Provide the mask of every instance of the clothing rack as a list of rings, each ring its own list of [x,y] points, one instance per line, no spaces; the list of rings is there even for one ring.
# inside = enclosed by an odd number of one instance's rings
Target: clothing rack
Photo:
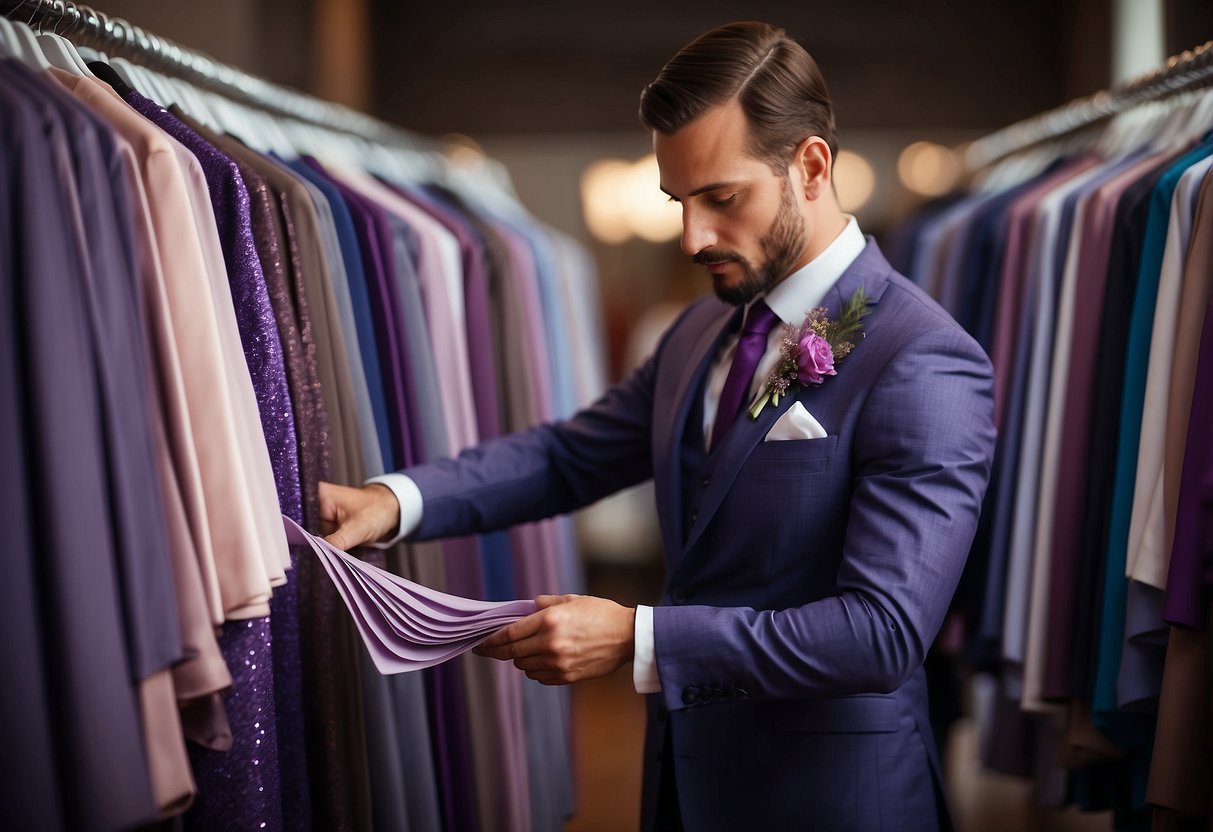
[[[86,45],[110,54],[130,59],[148,68],[165,73],[259,109],[344,133],[358,135],[383,144],[412,147],[423,143],[413,134],[350,108],[273,83],[220,62],[204,53],[185,48],[170,40],[151,33],[120,18],[108,16],[88,6],[64,0],[0,0],[0,15],[23,22],[35,29],[50,31],[79,45]]]
[[[1057,108],[1017,122],[971,143],[965,151],[966,166],[973,171],[979,170],[1009,155],[1042,142],[1068,135],[1147,101],[1159,100],[1178,93],[1198,88],[1213,79],[1213,40],[1169,58],[1162,67],[1116,87],[1074,100]]]

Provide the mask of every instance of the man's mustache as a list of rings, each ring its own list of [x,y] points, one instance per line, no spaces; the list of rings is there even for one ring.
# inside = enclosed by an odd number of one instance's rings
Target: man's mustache
[[[714,265],[732,262],[742,262],[743,258],[739,255],[732,252],[708,254],[701,252],[692,256],[692,262],[697,265]]]

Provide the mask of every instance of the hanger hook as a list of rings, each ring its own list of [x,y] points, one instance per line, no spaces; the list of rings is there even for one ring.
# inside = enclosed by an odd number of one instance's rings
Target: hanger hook
[[[79,21],[80,17],[79,9],[73,4],[63,3],[63,13],[55,23],[52,29],[52,33],[61,37],[65,37],[67,33],[71,32]],[[59,30],[61,25],[65,24],[62,34]]]
[[[142,28],[132,24],[131,32],[133,48],[143,54],[145,61],[151,59],[151,42],[146,32]]]
[[[107,18],[106,22],[115,50],[124,52],[129,49],[134,51],[135,47],[133,32],[133,26],[124,18]]]
[[[44,28],[50,17],[54,16],[55,20],[62,19],[58,9],[63,4],[63,0],[49,0],[43,13],[39,20],[38,33],[44,34]]]
[[[48,22],[53,23],[62,17],[58,8],[63,5],[63,0],[50,0],[43,14],[39,20],[39,34],[44,33],[44,28],[49,18],[54,18]]]
[[[108,16],[96,11],[97,26],[105,40],[105,46],[112,50],[120,50],[127,45],[126,42],[125,31],[120,24],[125,22],[121,18]]]
[[[35,20],[42,8],[43,4],[47,0],[35,0],[31,4],[32,8],[31,15],[26,25],[33,29]]]
[[[89,7],[79,4],[75,4],[78,12],[80,37],[92,45],[103,47],[99,29],[99,21],[94,10]]]

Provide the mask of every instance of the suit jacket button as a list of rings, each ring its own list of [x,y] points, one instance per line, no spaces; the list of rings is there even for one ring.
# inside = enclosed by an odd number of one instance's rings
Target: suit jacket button
[[[692,523],[696,522],[699,515],[699,513],[696,509],[696,511],[693,511],[691,515],[691,519]]]
[[[699,702],[699,698],[697,690],[694,686],[687,686],[682,693],[682,700],[684,704],[689,706],[697,704]]]
[[[702,485],[706,487],[710,484],[710,477],[704,477],[702,480]]]

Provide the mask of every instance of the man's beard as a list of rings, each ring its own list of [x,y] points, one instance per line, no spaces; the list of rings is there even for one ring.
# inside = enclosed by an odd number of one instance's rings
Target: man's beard
[[[728,262],[737,262],[742,270],[742,277],[736,284],[727,285],[723,274],[713,274],[714,291],[722,301],[735,305],[744,304],[769,290],[785,277],[804,251],[807,244],[804,219],[797,210],[791,189],[786,181],[782,185],[780,209],[767,232],[759,242],[765,262],[757,268],[736,251],[720,250],[698,253],[692,257],[694,263],[703,265]]]

